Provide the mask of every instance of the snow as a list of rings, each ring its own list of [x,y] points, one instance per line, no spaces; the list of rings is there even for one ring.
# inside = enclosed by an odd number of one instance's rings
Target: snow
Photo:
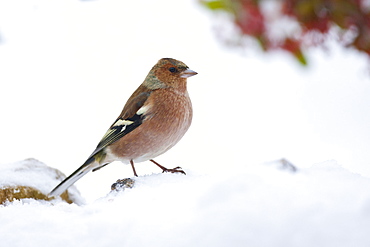
[[[370,242],[370,195],[368,191],[370,179],[352,173],[338,165],[335,161],[328,161],[294,172],[278,168],[278,162],[258,165],[248,168],[241,166],[239,170],[219,173],[198,174],[190,171],[188,175],[176,174],[154,174],[135,178],[136,183],[133,188],[118,192],[113,192],[91,203],[80,206],[59,201],[45,202],[27,199],[10,203],[0,208],[0,229],[2,245],[7,246],[262,246],[359,246],[368,246]]]
[[[53,168],[47,166],[43,163],[35,159],[28,159],[21,161],[8,164],[4,164],[0,165],[0,188],[7,187],[12,187],[23,186],[35,188],[43,194],[46,195],[58,184],[66,177],[63,173]],[[69,191],[70,193],[70,199],[74,201],[77,204],[82,204],[85,202],[75,186],[71,186]]]
[[[194,118],[191,128],[178,145],[155,160],[168,168],[181,166],[188,174],[157,174],[161,171],[149,162],[137,164],[138,177],[134,188],[107,195],[111,184],[117,179],[132,176],[131,168],[116,162],[81,179],[75,184],[87,202],[83,205],[67,204],[57,200],[50,202],[29,200],[16,201],[0,207],[0,245],[15,246],[255,246],[370,246],[369,221],[370,133],[369,129],[370,111],[368,57],[349,49],[343,49],[334,42],[328,42],[328,51],[319,48],[308,51],[309,66],[303,69],[289,55],[278,53],[263,55],[252,47],[241,51],[224,47],[215,37],[222,29],[216,31],[212,22],[223,23],[221,19],[216,20],[195,1],[178,0],[178,5],[169,0],[143,1],[96,0],[92,1],[62,0],[0,0],[0,79],[2,87],[0,101],[1,123],[0,134],[1,138],[0,184],[13,183],[36,184],[46,191],[55,185],[36,172],[15,177],[11,170],[21,164],[15,161],[33,157],[69,175],[85,161],[119,113],[126,100],[142,81],[151,67],[162,57],[172,57],[184,62],[199,74],[189,79],[188,86],[194,109]],[[276,163],[267,161],[288,158],[299,169],[295,174]]]

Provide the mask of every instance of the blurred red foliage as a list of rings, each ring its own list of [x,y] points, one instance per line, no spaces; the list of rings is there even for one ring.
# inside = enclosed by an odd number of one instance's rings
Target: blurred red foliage
[[[290,53],[296,57],[300,63],[306,64],[306,60],[302,51],[303,48],[322,44],[326,39],[327,36],[335,30],[336,37],[345,47],[352,47],[370,56],[370,0],[266,0],[198,0],[205,6],[213,11],[223,11],[229,13],[232,17],[234,25],[239,29],[242,36],[254,37],[265,51],[276,49],[281,49]],[[297,26],[293,32],[282,32],[284,37],[275,37],[270,27],[272,23],[286,18]],[[266,5],[273,3],[273,12],[272,14],[267,10]]]

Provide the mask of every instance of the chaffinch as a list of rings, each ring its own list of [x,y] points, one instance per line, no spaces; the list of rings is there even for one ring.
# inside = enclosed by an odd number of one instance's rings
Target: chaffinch
[[[192,71],[183,62],[170,58],[163,58],[152,68],[144,81],[131,96],[126,103],[121,113],[105,134],[95,150],[85,162],[85,163],[53,189],[48,196],[58,196],[78,180],[89,172],[97,170],[114,161],[120,161],[127,164],[130,163],[135,176],[137,176],[134,165],[134,163],[141,162],[149,160],[161,168],[163,172],[175,172],[186,173],[179,167],[168,169],[162,166],[152,159],[164,153],[175,145],[183,136],[190,126],[192,119],[192,105],[187,90],[187,78],[197,74],[197,72]]]

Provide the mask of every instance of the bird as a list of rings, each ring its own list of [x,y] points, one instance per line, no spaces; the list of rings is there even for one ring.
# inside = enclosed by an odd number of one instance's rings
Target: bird
[[[162,58],[151,69],[143,82],[133,93],[129,98],[120,114],[107,131],[98,144],[96,148],[83,164],[75,171],[56,186],[48,195],[50,197],[56,197],[60,195],[78,180],[91,171],[96,171],[114,161],[120,161],[125,164],[131,164],[134,176],[138,176],[136,172],[134,164],[139,162],[150,161],[162,169],[162,172],[185,173],[179,166],[172,169],[166,168],[155,161],[153,159],[167,151],[180,141],[191,125],[193,113],[191,101],[187,89],[187,78],[198,74],[181,61],[171,58]]]

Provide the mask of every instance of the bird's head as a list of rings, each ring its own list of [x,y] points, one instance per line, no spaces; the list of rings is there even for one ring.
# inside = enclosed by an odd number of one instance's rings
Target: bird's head
[[[187,65],[180,61],[170,58],[161,58],[157,63],[151,70],[148,75],[144,83],[147,87],[153,90],[161,88],[165,88],[169,87],[181,89],[182,88],[186,89],[186,80],[187,78],[197,74],[197,72],[189,69]]]

